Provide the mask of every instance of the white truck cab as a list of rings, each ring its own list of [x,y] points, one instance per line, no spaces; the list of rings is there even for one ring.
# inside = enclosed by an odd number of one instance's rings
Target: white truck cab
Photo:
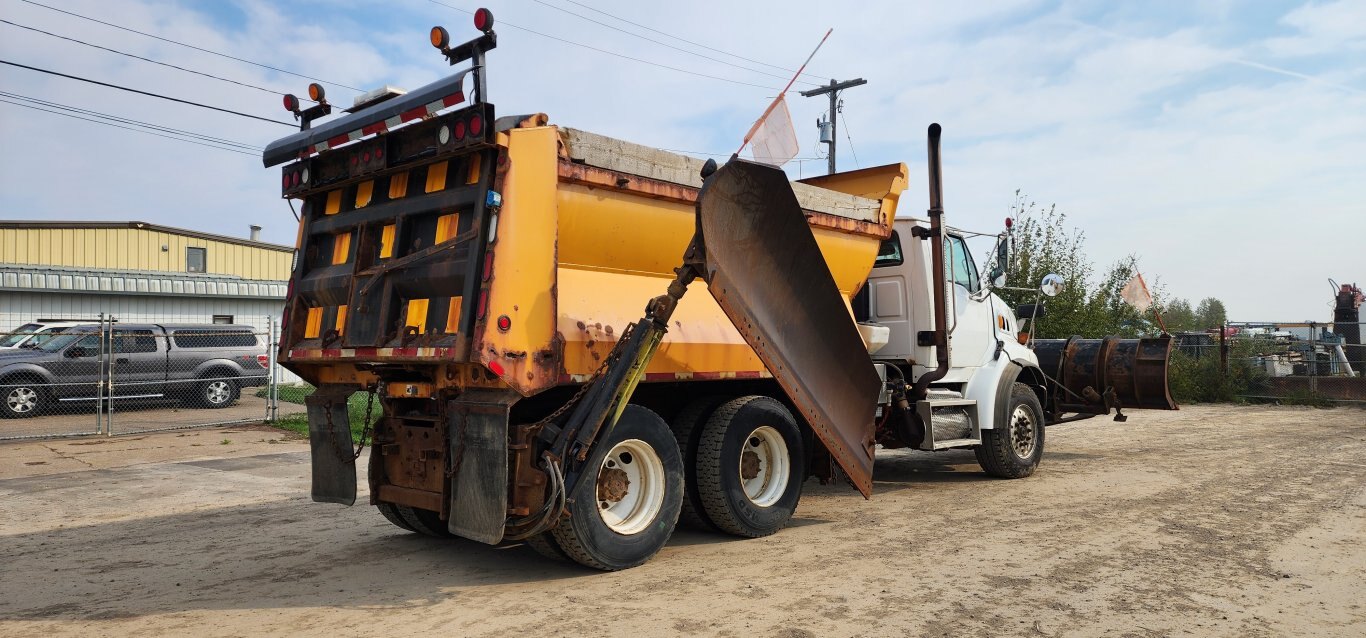
[[[978,270],[963,234],[951,228],[944,228],[945,293],[950,354],[948,371],[930,385],[928,398],[917,402],[916,410],[925,431],[899,435],[900,443],[926,450],[981,446],[991,432],[1019,420],[1029,420],[1028,427],[1017,432],[1001,432],[1001,436],[1021,438],[1009,443],[1021,454],[1019,471],[1031,472],[1042,453],[1046,383],[1034,351],[1019,342],[1020,325],[1012,309],[991,290],[992,284],[1004,285],[1005,250],[992,251],[997,258],[985,274]],[[867,285],[867,322],[889,327],[888,343],[873,354],[875,361],[902,373],[909,384],[936,367],[933,306],[923,301],[933,298],[932,251],[930,240],[920,238],[931,225],[925,219],[897,218],[892,236],[883,243]],[[1012,402],[1018,384],[1025,384],[1036,398],[1018,412]]]

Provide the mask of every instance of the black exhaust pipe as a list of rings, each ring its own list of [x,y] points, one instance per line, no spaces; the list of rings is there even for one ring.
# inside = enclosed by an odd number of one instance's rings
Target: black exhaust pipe
[[[929,384],[942,378],[947,374],[950,366],[950,352],[946,298],[947,274],[944,261],[942,180],[940,152],[941,125],[933,122],[928,129],[929,217],[931,226],[927,229],[918,226],[913,229],[913,237],[932,240],[932,276],[937,278],[933,286],[934,329],[930,331],[920,331],[917,335],[918,346],[935,346],[937,364],[936,368],[920,376],[915,382],[912,395],[916,401],[927,397]]]

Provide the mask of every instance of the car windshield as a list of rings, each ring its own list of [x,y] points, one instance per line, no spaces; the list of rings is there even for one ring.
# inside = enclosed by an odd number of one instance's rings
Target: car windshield
[[[50,339],[37,347],[38,350],[49,352],[61,351],[71,344],[85,337],[99,335],[95,332],[79,331],[77,332],[65,332]]]
[[[16,346],[42,327],[40,324],[26,324],[16,329],[12,332],[5,335],[3,339],[0,339],[0,347],[4,347],[8,348]]]

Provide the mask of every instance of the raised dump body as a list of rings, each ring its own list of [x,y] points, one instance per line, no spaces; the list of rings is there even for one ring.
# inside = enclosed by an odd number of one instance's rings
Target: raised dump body
[[[642,303],[663,291],[692,236],[702,161],[582,131],[546,125],[544,116],[506,119],[494,137],[497,169],[492,176],[500,206],[487,207],[490,190],[480,191],[480,167],[489,150],[425,158],[303,192],[302,247],[281,360],[314,383],[326,383],[340,368],[362,380],[371,364],[399,363],[448,368],[435,375],[436,388],[504,385],[527,397],[559,385],[583,382],[597,370],[626,326],[640,317]],[[898,195],[906,183],[903,165],[846,173],[847,181],[825,180],[823,188],[792,184],[845,303],[866,281],[881,240],[888,237]],[[646,382],[766,377],[765,367],[712,298],[704,292],[681,304],[645,377]],[[502,383],[492,383],[483,369],[493,372]]]

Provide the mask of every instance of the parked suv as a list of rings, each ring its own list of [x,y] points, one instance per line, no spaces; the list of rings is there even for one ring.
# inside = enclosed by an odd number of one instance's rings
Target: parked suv
[[[103,348],[98,325],[88,324],[71,327],[34,348],[0,351],[0,417],[19,418],[49,413],[54,404],[95,401],[103,394],[111,394],[114,401],[172,398],[197,407],[224,408],[238,401],[241,388],[265,385],[268,376],[266,347],[250,325],[116,324]],[[103,378],[112,381],[102,393],[100,383]],[[109,367],[101,374],[102,351]]]

